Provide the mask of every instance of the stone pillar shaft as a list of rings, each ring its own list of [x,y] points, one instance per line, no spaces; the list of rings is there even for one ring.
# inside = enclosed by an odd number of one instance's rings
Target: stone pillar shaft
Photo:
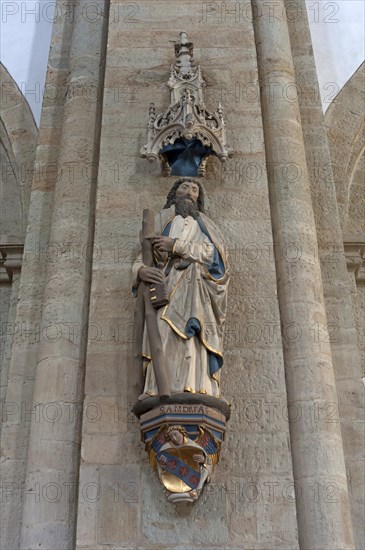
[[[361,549],[364,545],[363,521],[364,513],[364,493],[358,490],[364,483],[363,460],[363,411],[360,404],[364,402],[364,388],[361,380],[362,374],[362,366],[350,293],[341,226],[329,147],[314,58],[311,49],[311,38],[305,3],[301,0],[285,1],[292,13],[292,17],[287,17],[298,92],[298,97],[309,175],[317,235],[320,264],[323,284],[328,326],[331,331],[330,339],[339,405],[339,409],[334,420],[341,423],[345,459],[348,476],[352,522],[356,547]],[[359,406],[354,406],[355,399]]]
[[[91,16],[87,0],[76,0],[73,11],[74,23],[70,53],[70,71],[68,79],[58,167],[58,179],[55,191],[50,239],[55,252],[48,264],[42,319],[42,338],[40,343],[33,401],[37,412],[32,419],[25,488],[26,498],[24,503],[21,548],[71,549],[75,546],[77,486],[79,464],[85,354],[86,350],[88,310],[94,222],[95,197],[99,144],[108,1],[104,0],[93,1],[93,12]]]
[[[3,482],[10,488],[10,492],[1,504],[2,530],[2,543],[5,548],[19,548],[20,543],[23,502],[21,492],[25,479],[32,410],[34,382],[38,357],[38,350],[41,332],[43,296],[46,278],[46,268],[52,254],[52,249],[49,245],[49,237],[55,184],[57,179],[59,148],[65,100],[64,96],[69,70],[69,61],[70,45],[73,25],[71,17],[56,17],[53,26],[51,48],[48,63],[46,89],[58,92],[44,96],[32,186],[19,289],[10,363],[5,408],[9,413],[4,415],[4,423],[2,435],[2,450],[3,454],[2,471]],[[61,11],[66,9],[70,12],[72,0],[57,0]]]
[[[296,498],[300,547],[304,549],[353,549],[353,541],[341,433],[337,423],[329,423],[318,414],[328,403],[337,404],[337,395],[328,334],[320,266],[318,260],[318,247],[298,101],[287,101],[287,90],[296,83],[284,1],[273,3],[253,0],[254,28],[257,49],[267,164],[269,169],[269,186],[279,304],[282,327],[290,426],[294,478],[297,484]],[[328,499],[325,487],[332,489],[337,497]],[[318,496],[312,492],[317,490],[323,492]]]
[[[6,406],[5,402],[8,378],[11,355],[11,351],[13,339],[13,331],[11,329],[14,325],[16,314],[16,309],[19,290],[20,276],[20,272],[16,272],[13,277],[11,286],[9,290],[10,292],[8,310],[4,312],[5,308],[1,307],[3,319],[2,324],[2,335],[1,364],[1,375],[0,398],[1,406]],[[3,417],[0,422],[0,435],[2,430]],[[3,329],[7,326],[7,330]],[[6,318],[4,314],[6,312]]]

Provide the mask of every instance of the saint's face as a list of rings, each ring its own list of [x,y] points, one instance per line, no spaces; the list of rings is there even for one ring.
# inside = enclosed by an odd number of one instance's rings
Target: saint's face
[[[184,197],[185,199],[189,199],[195,202],[197,202],[199,195],[199,188],[197,184],[193,182],[185,181],[180,184],[176,191],[176,196],[179,197]]]

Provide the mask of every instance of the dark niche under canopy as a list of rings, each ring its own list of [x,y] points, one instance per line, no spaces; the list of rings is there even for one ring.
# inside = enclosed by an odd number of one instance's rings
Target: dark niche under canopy
[[[212,148],[202,144],[201,141],[194,137],[193,139],[179,138],[173,144],[169,144],[163,147],[161,153],[166,160],[170,170],[170,174],[175,176],[197,176],[202,174],[200,170],[203,160],[213,154]]]

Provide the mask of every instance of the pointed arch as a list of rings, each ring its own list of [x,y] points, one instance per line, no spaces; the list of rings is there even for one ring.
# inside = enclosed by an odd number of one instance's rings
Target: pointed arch
[[[0,63],[1,91],[2,99],[0,111],[0,125],[1,171],[0,188],[2,203],[2,210],[0,224],[0,235],[1,243],[8,242],[24,242],[27,220],[34,164],[38,135],[38,130],[31,111],[27,102],[13,78],[4,66]]]
[[[325,120],[328,134],[330,150],[334,171],[337,199],[339,205],[343,234],[350,235],[365,233],[364,217],[365,207],[364,165],[365,157],[365,116],[364,101],[365,63],[363,63],[343,88],[329,108],[325,116]]]

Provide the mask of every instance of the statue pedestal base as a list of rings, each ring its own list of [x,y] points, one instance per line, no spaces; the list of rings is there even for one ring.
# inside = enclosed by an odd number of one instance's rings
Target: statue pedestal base
[[[151,465],[158,476],[165,490],[167,501],[175,505],[180,514],[186,515],[193,503],[197,501],[204,486],[209,481],[215,465],[219,459],[220,449],[224,438],[226,423],[230,416],[230,407],[226,401],[210,396],[197,394],[183,393],[174,395],[163,401],[158,397],[152,397],[143,401],[138,401],[132,411],[139,417],[142,440],[145,444]]]

